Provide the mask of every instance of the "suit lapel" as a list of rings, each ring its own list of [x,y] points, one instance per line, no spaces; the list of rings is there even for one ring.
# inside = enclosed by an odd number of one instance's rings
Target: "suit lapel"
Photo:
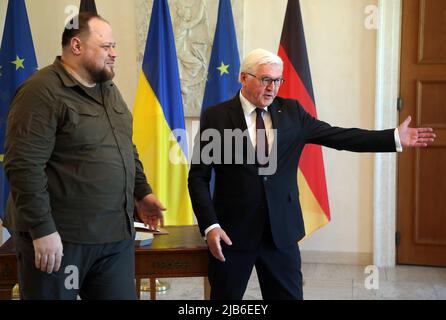
[[[234,129],[240,129],[243,131],[247,130],[247,126],[240,100],[239,95],[237,94],[232,101],[232,102],[228,108],[229,110],[230,119],[231,119],[233,126]]]
[[[275,99],[271,105],[268,108],[270,112],[273,128],[274,129],[280,129],[281,127],[282,122],[283,112],[281,105],[278,103],[276,99]]]
[[[281,140],[281,132],[283,128],[284,119],[282,118],[284,117],[285,113],[280,103],[279,103],[276,98],[271,105],[269,107],[273,129],[275,129],[274,140],[274,145],[276,145],[272,147],[276,150],[279,150],[279,148]]]

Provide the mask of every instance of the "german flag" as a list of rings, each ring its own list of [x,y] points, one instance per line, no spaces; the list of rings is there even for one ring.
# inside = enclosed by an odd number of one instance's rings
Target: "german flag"
[[[95,1],[93,0],[81,0],[79,12],[91,12],[97,14],[97,10],[96,8]]]
[[[278,95],[285,98],[296,99],[307,112],[317,119],[317,116],[306,44],[301,12],[299,0],[288,0],[288,1],[278,54],[284,62],[284,69],[283,74],[285,81],[284,85],[280,88]],[[330,221],[330,212],[327,191],[322,150],[321,146],[309,144],[305,146],[300,160],[298,169],[298,182],[300,193],[300,199],[304,220],[306,233],[306,237]]]

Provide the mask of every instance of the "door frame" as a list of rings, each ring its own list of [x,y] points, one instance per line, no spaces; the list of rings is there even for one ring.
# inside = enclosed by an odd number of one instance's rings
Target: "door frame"
[[[401,35],[402,17],[402,0],[379,0],[378,4],[379,14],[377,37],[376,82],[375,107],[375,129],[384,129],[398,126],[398,113],[396,109],[400,86]],[[396,220],[397,182],[397,155],[393,153],[375,154],[374,189],[374,223],[373,264],[379,267],[390,267],[396,265],[396,249],[395,242]]]

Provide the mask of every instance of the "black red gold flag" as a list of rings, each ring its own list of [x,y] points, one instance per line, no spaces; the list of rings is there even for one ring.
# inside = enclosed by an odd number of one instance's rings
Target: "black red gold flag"
[[[315,102],[310,70],[300,4],[300,0],[288,0],[279,49],[278,54],[284,62],[284,70],[283,75],[286,82],[280,87],[279,96],[298,100],[300,104],[308,113],[317,118]],[[322,150],[321,146],[308,144],[303,151],[299,164],[298,171],[298,182],[300,193],[300,199],[305,226],[306,236],[308,236],[315,231],[330,221],[330,213],[327,190]]]

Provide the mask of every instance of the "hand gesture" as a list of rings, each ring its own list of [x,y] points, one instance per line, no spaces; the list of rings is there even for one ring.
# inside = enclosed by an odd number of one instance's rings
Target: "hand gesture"
[[[432,128],[413,128],[409,127],[411,120],[410,116],[398,127],[398,131],[401,143],[403,147],[426,147],[433,142],[436,136]]]
[[[149,226],[150,229],[156,229],[159,223],[163,228],[164,224],[164,220],[162,211],[165,211],[166,209],[157,198],[154,194],[148,194],[142,199],[136,202],[136,208],[138,217],[144,224]]]

